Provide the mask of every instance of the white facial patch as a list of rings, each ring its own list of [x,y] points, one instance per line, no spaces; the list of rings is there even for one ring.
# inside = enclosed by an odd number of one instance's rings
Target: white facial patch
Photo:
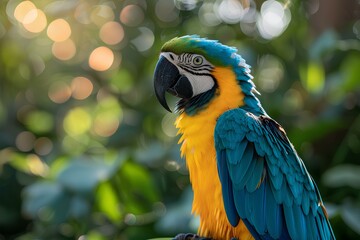
[[[180,56],[170,52],[164,52],[160,54],[176,66],[180,74],[187,77],[192,87],[193,96],[203,93],[211,89],[215,84],[214,80],[211,76],[211,70],[215,67],[211,63],[201,56],[196,54],[184,54],[180,55]],[[202,57],[202,63],[199,65],[192,62],[197,57]]]
[[[192,86],[193,90],[193,96],[203,93],[209,90],[215,85],[214,81],[210,76],[206,75],[194,75],[187,72],[184,73],[184,74],[189,80]]]

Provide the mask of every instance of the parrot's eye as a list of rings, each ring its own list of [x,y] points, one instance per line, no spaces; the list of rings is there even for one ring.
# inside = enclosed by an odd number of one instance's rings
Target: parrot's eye
[[[199,56],[195,56],[197,57],[194,57],[193,62],[195,65],[201,65],[203,62],[203,58]]]

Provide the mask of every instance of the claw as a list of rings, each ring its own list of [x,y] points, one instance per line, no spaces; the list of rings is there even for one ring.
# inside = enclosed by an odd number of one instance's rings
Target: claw
[[[202,237],[198,236],[198,235],[190,233],[181,233],[177,235],[171,240],[213,240],[212,238]]]

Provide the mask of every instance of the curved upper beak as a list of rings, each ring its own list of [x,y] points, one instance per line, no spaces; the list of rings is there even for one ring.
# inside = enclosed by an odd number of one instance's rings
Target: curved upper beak
[[[171,94],[181,98],[191,98],[193,94],[192,86],[189,80],[184,76],[180,74],[176,66],[168,60],[163,56],[161,56],[156,66],[154,76],[154,87],[156,96],[161,105],[168,111],[171,112],[171,111],[166,101],[165,94],[167,92],[171,93]]]

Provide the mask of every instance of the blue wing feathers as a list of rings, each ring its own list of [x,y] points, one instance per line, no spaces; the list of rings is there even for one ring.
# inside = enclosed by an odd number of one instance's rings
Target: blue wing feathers
[[[276,168],[277,172],[276,174],[272,174],[273,178],[272,176],[271,181],[273,185],[276,190],[280,190],[280,189],[283,184],[283,174],[281,173],[279,173],[279,168]],[[269,171],[273,173],[274,172],[276,171],[274,171],[272,172],[271,170]]]
[[[269,184],[266,184],[267,197],[266,198],[266,206],[270,206],[266,208],[266,214],[267,212],[266,219],[266,223],[268,227],[268,231],[270,235],[274,237],[276,239],[280,237],[282,231],[282,227],[284,224],[284,220],[282,215],[282,211],[279,204],[276,203],[273,193],[270,188]]]
[[[238,164],[242,158],[248,158],[249,156],[250,160],[252,156],[249,155],[252,154],[252,149],[248,148],[247,146],[249,143],[245,141],[242,141],[235,147],[231,151],[227,151],[226,154],[230,156],[227,156],[227,159],[229,159],[229,162],[233,164]],[[243,163],[246,161],[242,161],[242,167],[244,167],[244,164],[251,164],[249,163]],[[251,162],[251,160],[247,161],[250,162]]]
[[[306,215],[310,214],[309,213],[310,207],[310,199],[307,197],[302,197],[302,199],[301,197],[302,201],[301,205],[303,210]],[[307,191],[305,191],[304,195],[307,195]]]
[[[246,188],[248,192],[252,192],[255,191],[260,184],[261,179],[263,174],[264,165],[264,161],[263,159],[259,159],[259,157],[254,161],[252,162],[256,163],[253,165],[255,165],[251,175],[246,184]]]
[[[218,160],[217,162],[218,166],[219,176],[225,184],[224,185],[222,189],[224,197],[224,204],[228,219],[232,226],[236,226],[238,224],[239,220],[240,219],[235,207],[234,199],[232,189],[232,183],[230,179],[228,171],[225,169],[227,169],[224,165],[228,164],[226,162],[225,151],[223,150],[218,156]]]
[[[258,232],[263,235],[264,234],[266,229],[267,229],[266,224],[266,218],[265,214],[267,209],[266,206],[266,189],[264,184],[261,184],[257,191],[253,192],[251,200],[255,206],[254,205],[253,220],[253,224]],[[261,203],[258,199],[262,199]],[[259,204],[254,204],[254,203],[255,202]]]
[[[320,205],[322,201],[315,184],[307,172],[306,168],[280,126],[273,120],[265,116],[258,117],[240,108],[225,112],[218,120],[215,130],[215,145],[217,152],[217,156],[219,176],[222,184],[224,204],[229,221],[235,227],[241,218],[255,239],[297,239],[301,240],[310,239],[335,239],[331,227],[324,211]]]
[[[237,177],[237,175],[236,175],[238,171],[234,170],[238,168],[234,167],[233,166],[231,171],[234,177],[232,179],[233,183],[234,181],[234,185],[237,189],[241,189],[245,188],[247,182],[251,177],[253,173],[253,171],[255,167],[255,162],[251,162],[250,166],[249,167],[247,172],[241,174],[237,174],[241,177]]]

